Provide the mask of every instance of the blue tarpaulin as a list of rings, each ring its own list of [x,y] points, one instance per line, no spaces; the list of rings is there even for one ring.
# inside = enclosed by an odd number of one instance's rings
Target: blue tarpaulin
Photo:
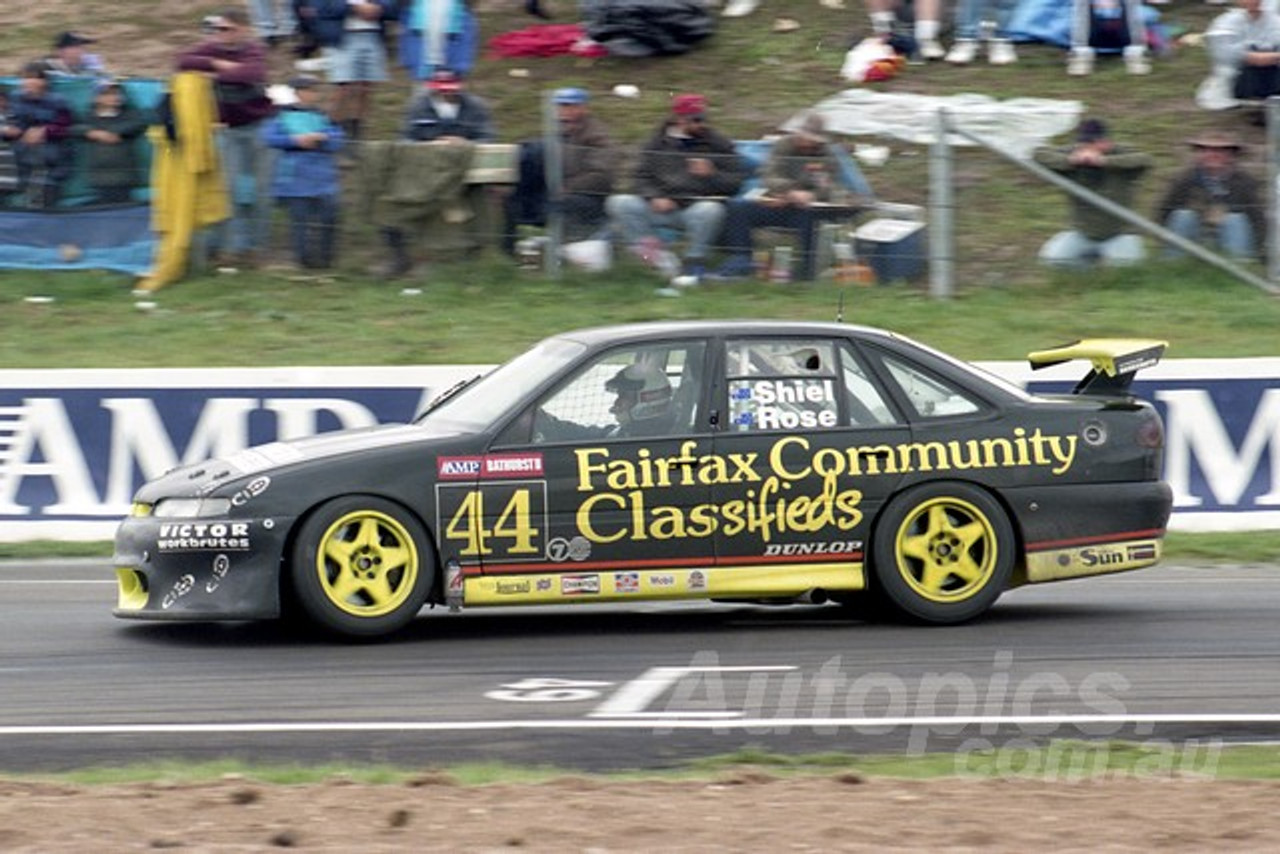
[[[83,207],[90,196],[83,169],[83,157],[77,144],[76,167],[64,190],[63,202],[54,210],[35,210],[10,207],[0,209],[0,267],[30,269],[109,269],[138,275],[150,268],[156,242],[150,223],[149,188],[144,186],[135,193],[136,204],[108,207]],[[91,78],[53,77],[53,91],[66,99],[76,115],[83,115],[89,109],[95,81]],[[163,94],[163,81],[150,79],[121,80],[130,104],[147,111],[153,110]],[[150,175],[151,143],[143,137],[138,140],[144,175]],[[17,79],[0,78],[16,92]]]

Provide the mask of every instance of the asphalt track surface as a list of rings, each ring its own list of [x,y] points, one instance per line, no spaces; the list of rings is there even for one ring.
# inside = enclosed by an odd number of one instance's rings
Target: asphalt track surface
[[[693,603],[424,612],[402,636],[377,644],[342,644],[295,637],[277,623],[171,624],[120,621],[109,615],[116,596],[112,572],[105,562],[0,563],[0,771],[54,770],[159,759],[232,757],[267,762],[376,761],[418,767],[487,759],[597,770],[664,767],[749,746],[781,752],[901,753],[1036,744],[1052,739],[1120,739],[1179,745],[1276,739],[1280,732],[1280,567],[1171,567],[1011,591],[983,620],[963,627],[929,628],[859,623],[832,606],[778,607]]]

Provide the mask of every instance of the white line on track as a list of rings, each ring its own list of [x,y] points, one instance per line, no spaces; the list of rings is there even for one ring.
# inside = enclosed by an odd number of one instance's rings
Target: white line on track
[[[280,722],[60,725],[0,726],[0,736],[260,733],[398,732],[428,732],[520,730],[630,730],[645,729],[718,730],[800,728],[805,727],[875,729],[903,727],[1010,726],[1108,726],[1238,724],[1280,724],[1280,714],[1151,714],[1145,715],[987,716],[865,717],[828,718],[767,718],[727,720],[692,719],[675,716],[659,719],[648,716],[635,719],[528,719],[480,721]]]

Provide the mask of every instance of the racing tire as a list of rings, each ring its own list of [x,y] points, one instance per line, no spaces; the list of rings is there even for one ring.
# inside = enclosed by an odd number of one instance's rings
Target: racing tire
[[[879,518],[873,537],[873,566],[875,593],[903,616],[915,622],[942,625],[962,623],[985,613],[1008,585],[1015,561],[1016,541],[1012,525],[1000,504],[986,491],[962,482],[926,484],[909,490],[891,500]]]
[[[436,573],[435,560],[423,525],[401,505],[371,496],[350,495],[334,499],[320,506],[304,521],[295,540],[290,567],[293,594],[299,610],[311,624],[327,633],[357,639],[376,638],[403,629],[423,607]]]

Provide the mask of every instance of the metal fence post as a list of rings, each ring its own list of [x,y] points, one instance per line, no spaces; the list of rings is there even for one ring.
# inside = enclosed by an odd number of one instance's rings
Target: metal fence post
[[[1268,279],[1274,282],[1280,279],[1280,236],[1276,232],[1280,225],[1280,214],[1277,210],[1278,199],[1277,182],[1280,178],[1280,165],[1276,162],[1280,154],[1280,97],[1272,96],[1266,100],[1267,131],[1266,136],[1266,169],[1267,229],[1265,236]]]
[[[554,98],[554,91],[544,92],[543,126],[544,158],[544,170],[547,192],[547,241],[543,258],[544,273],[557,278],[561,271],[560,251],[563,243],[563,218],[561,207],[563,188],[563,152],[558,115]]]
[[[942,299],[950,298],[954,292],[954,236],[953,232],[954,196],[952,181],[952,154],[948,140],[949,124],[946,109],[939,109],[935,116],[934,138],[930,148],[929,180],[930,184],[928,226],[929,240],[930,296]]]

